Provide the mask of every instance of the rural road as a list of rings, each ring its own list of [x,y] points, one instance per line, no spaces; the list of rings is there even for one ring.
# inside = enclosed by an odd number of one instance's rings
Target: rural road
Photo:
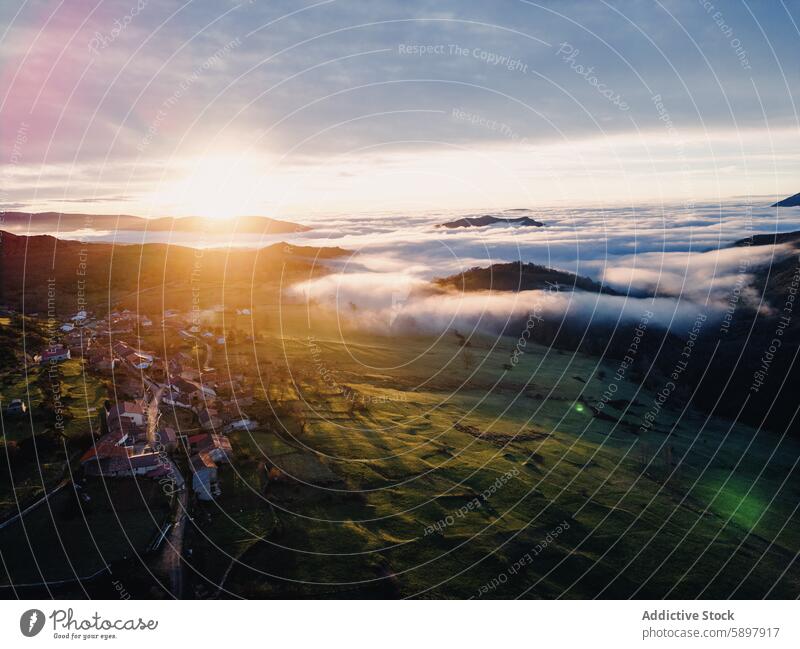
[[[188,489],[183,489],[178,494],[178,500],[176,504],[176,509],[172,526],[165,540],[161,566],[164,574],[168,577],[171,594],[177,599],[181,599],[183,594],[183,572],[184,568],[182,559],[184,535],[186,524],[188,500]]]
[[[177,502],[172,525],[165,539],[163,555],[161,561],[161,568],[169,580],[171,593],[176,599],[181,599],[183,591],[183,564],[182,559],[185,524],[187,516],[188,492],[185,486],[177,494]],[[147,406],[147,435],[150,442],[154,441],[159,419],[159,405],[165,386],[149,381],[150,387],[153,391],[153,396]],[[174,461],[170,460],[171,467],[174,472],[180,472]]]
[[[213,366],[211,364],[213,360],[213,351],[211,346],[209,343],[205,343],[206,351],[206,357],[204,363],[205,369],[209,369]]]
[[[146,418],[147,420],[147,436],[148,442],[153,443],[155,439],[155,435],[159,419],[159,406],[164,387],[152,382],[151,389],[156,388],[153,393],[153,396],[149,402],[147,408]]]

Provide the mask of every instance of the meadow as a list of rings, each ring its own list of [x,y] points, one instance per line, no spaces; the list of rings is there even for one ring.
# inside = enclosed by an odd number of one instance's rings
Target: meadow
[[[281,298],[281,276],[256,288],[243,284],[204,285],[204,325],[225,330],[226,344],[214,352],[213,363],[220,376],[243,372],[255,387],[255,400],[241,409],[261,423],[256,429],[231,432],[232,462],[220,468],[221,495],[209,503],[190,498],[184,549],[184,596],[202,598],[251,597],[609,598],[790,597],[799,590],[800,572],[795,560],[800,534],[792,523],[800,497],[794,474],[798,440],[707,415],[686,405],[686,400],[663,392],[661,378],[622,371],[620,362],[543,346],[518,338],[447,330],[439,336],[403,335],[391,329],[372,334],[343,324],[325,308]],[[115,593],[112,577],[123,574],[127,590],[138,596],[164,596],[164,576],[147,550],[176,505],[151,480],[83,480],[79,475],[77,490],[70,484],[21,520],[0,529],[3,569],[0,585],[49,583],[37,591],[82,596]],[[32,414],[4,420],[5,444],[18,447],[2,496],[8,512],[72,475],[75,451],[84,448],[108,386],[74,359],[60,365],[61,398],[69,413],[63,435],[54,436],[38,367],[28,367],[28,379],[10,365],[0,378],[4,403],[31,390]],[[163,419],[187,435],[199,431],[194,414],[161,406]],[[147,347],[167,357],[175,342],[160,330],[146,334]],[[126,307],[155,309],[144,301],[179,299],[168,293],[140,295]],[[33,463],[18,461],[31,441],[31,420],[38,445]],[[210,308],[215,301],[248,306],[253,315]],[[74,582],[101,572],[103,581]],[[187,467],[179,452],[177,463],[188,477]]]
[[[224,470],[221,498],[203,507],[190,537],[194,551],[190,566],[199,595],[226,597],[631,597],[785,597],[797,592],[800,569],[793,563],[800,539],[791,522],[800,498],[797,483],[791,480],[798,442],[694,411],[677,399],[661,405],[655,425],[645,433],[639,430],[657,395],[626,379],[614,379],[619,364],[530,344],[515,358],[515,338],[472,336],[467,343],[451,331],[439,337],[382,336],[340,330],[331,314],[286,304],[264,321],[265,338],[227,351],[256,358],[263,399],[247,412],[266,424],[259,431],[234,433],[235,462]],[[615,396],[598,412],[597,406],[612,383]]]

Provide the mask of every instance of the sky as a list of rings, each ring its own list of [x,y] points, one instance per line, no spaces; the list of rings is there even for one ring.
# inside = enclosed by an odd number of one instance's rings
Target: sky
[[[320,223],[331,215],[493,209],[707,202],[751,195],[764,202],[800,191],[800,124],[795,96],[799,86],[800,3],[705,0],[614,2],[442,1],[370,2],[345,0],[210,2],[136,0],[59,2],[5,0],[0,6],[0,149],[0,207],[6,210],[213,216],[223,218],[250,213]]]

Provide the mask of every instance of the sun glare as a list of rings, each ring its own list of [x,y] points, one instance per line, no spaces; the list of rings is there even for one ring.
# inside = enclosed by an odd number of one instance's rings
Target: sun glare
[[[175,181],[166,183],[165,187],[153,199],[154,204],[169,206],[176,213],[222,219],[258,213],[258,200],[267,179],[267,163],[262,157],[220,153],[190,159],[182,165]]]

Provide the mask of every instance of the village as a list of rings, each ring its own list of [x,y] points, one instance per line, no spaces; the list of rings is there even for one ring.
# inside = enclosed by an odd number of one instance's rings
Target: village
[[[162,321],[156,323],[147,316],[124,308],[99,318],[83,309],[61,325],[52,342],[32,358],[42,366],[51,366],[70,359],[82,358],[87,371],[106,378],[113,393],[100,409],[98,433],[91,446],[79,460],[85,478],[115,478],[141,476],[158,481],[168,493],[183,492],[191,483],[191,492],[199,501],[209,501],[220,495],[219,474],[222,466],[231,463],[233,451],[227,435],[231,431],[255,429],[259,424],[242,410],[253,404],[254,392],[251,380],[242,372],[220,374],[211,365],[215,352],[223,349],[226,341],[222,333],[201,326],[195,314],[186,314],[174,309],[165,310]],[[6,407],[9,414],[25,408],[24,402],[16,400]],[[168,341],[163,356],[152,350],[158,340]],[[186,479],[176,462],[179,458],[188,469]]]

